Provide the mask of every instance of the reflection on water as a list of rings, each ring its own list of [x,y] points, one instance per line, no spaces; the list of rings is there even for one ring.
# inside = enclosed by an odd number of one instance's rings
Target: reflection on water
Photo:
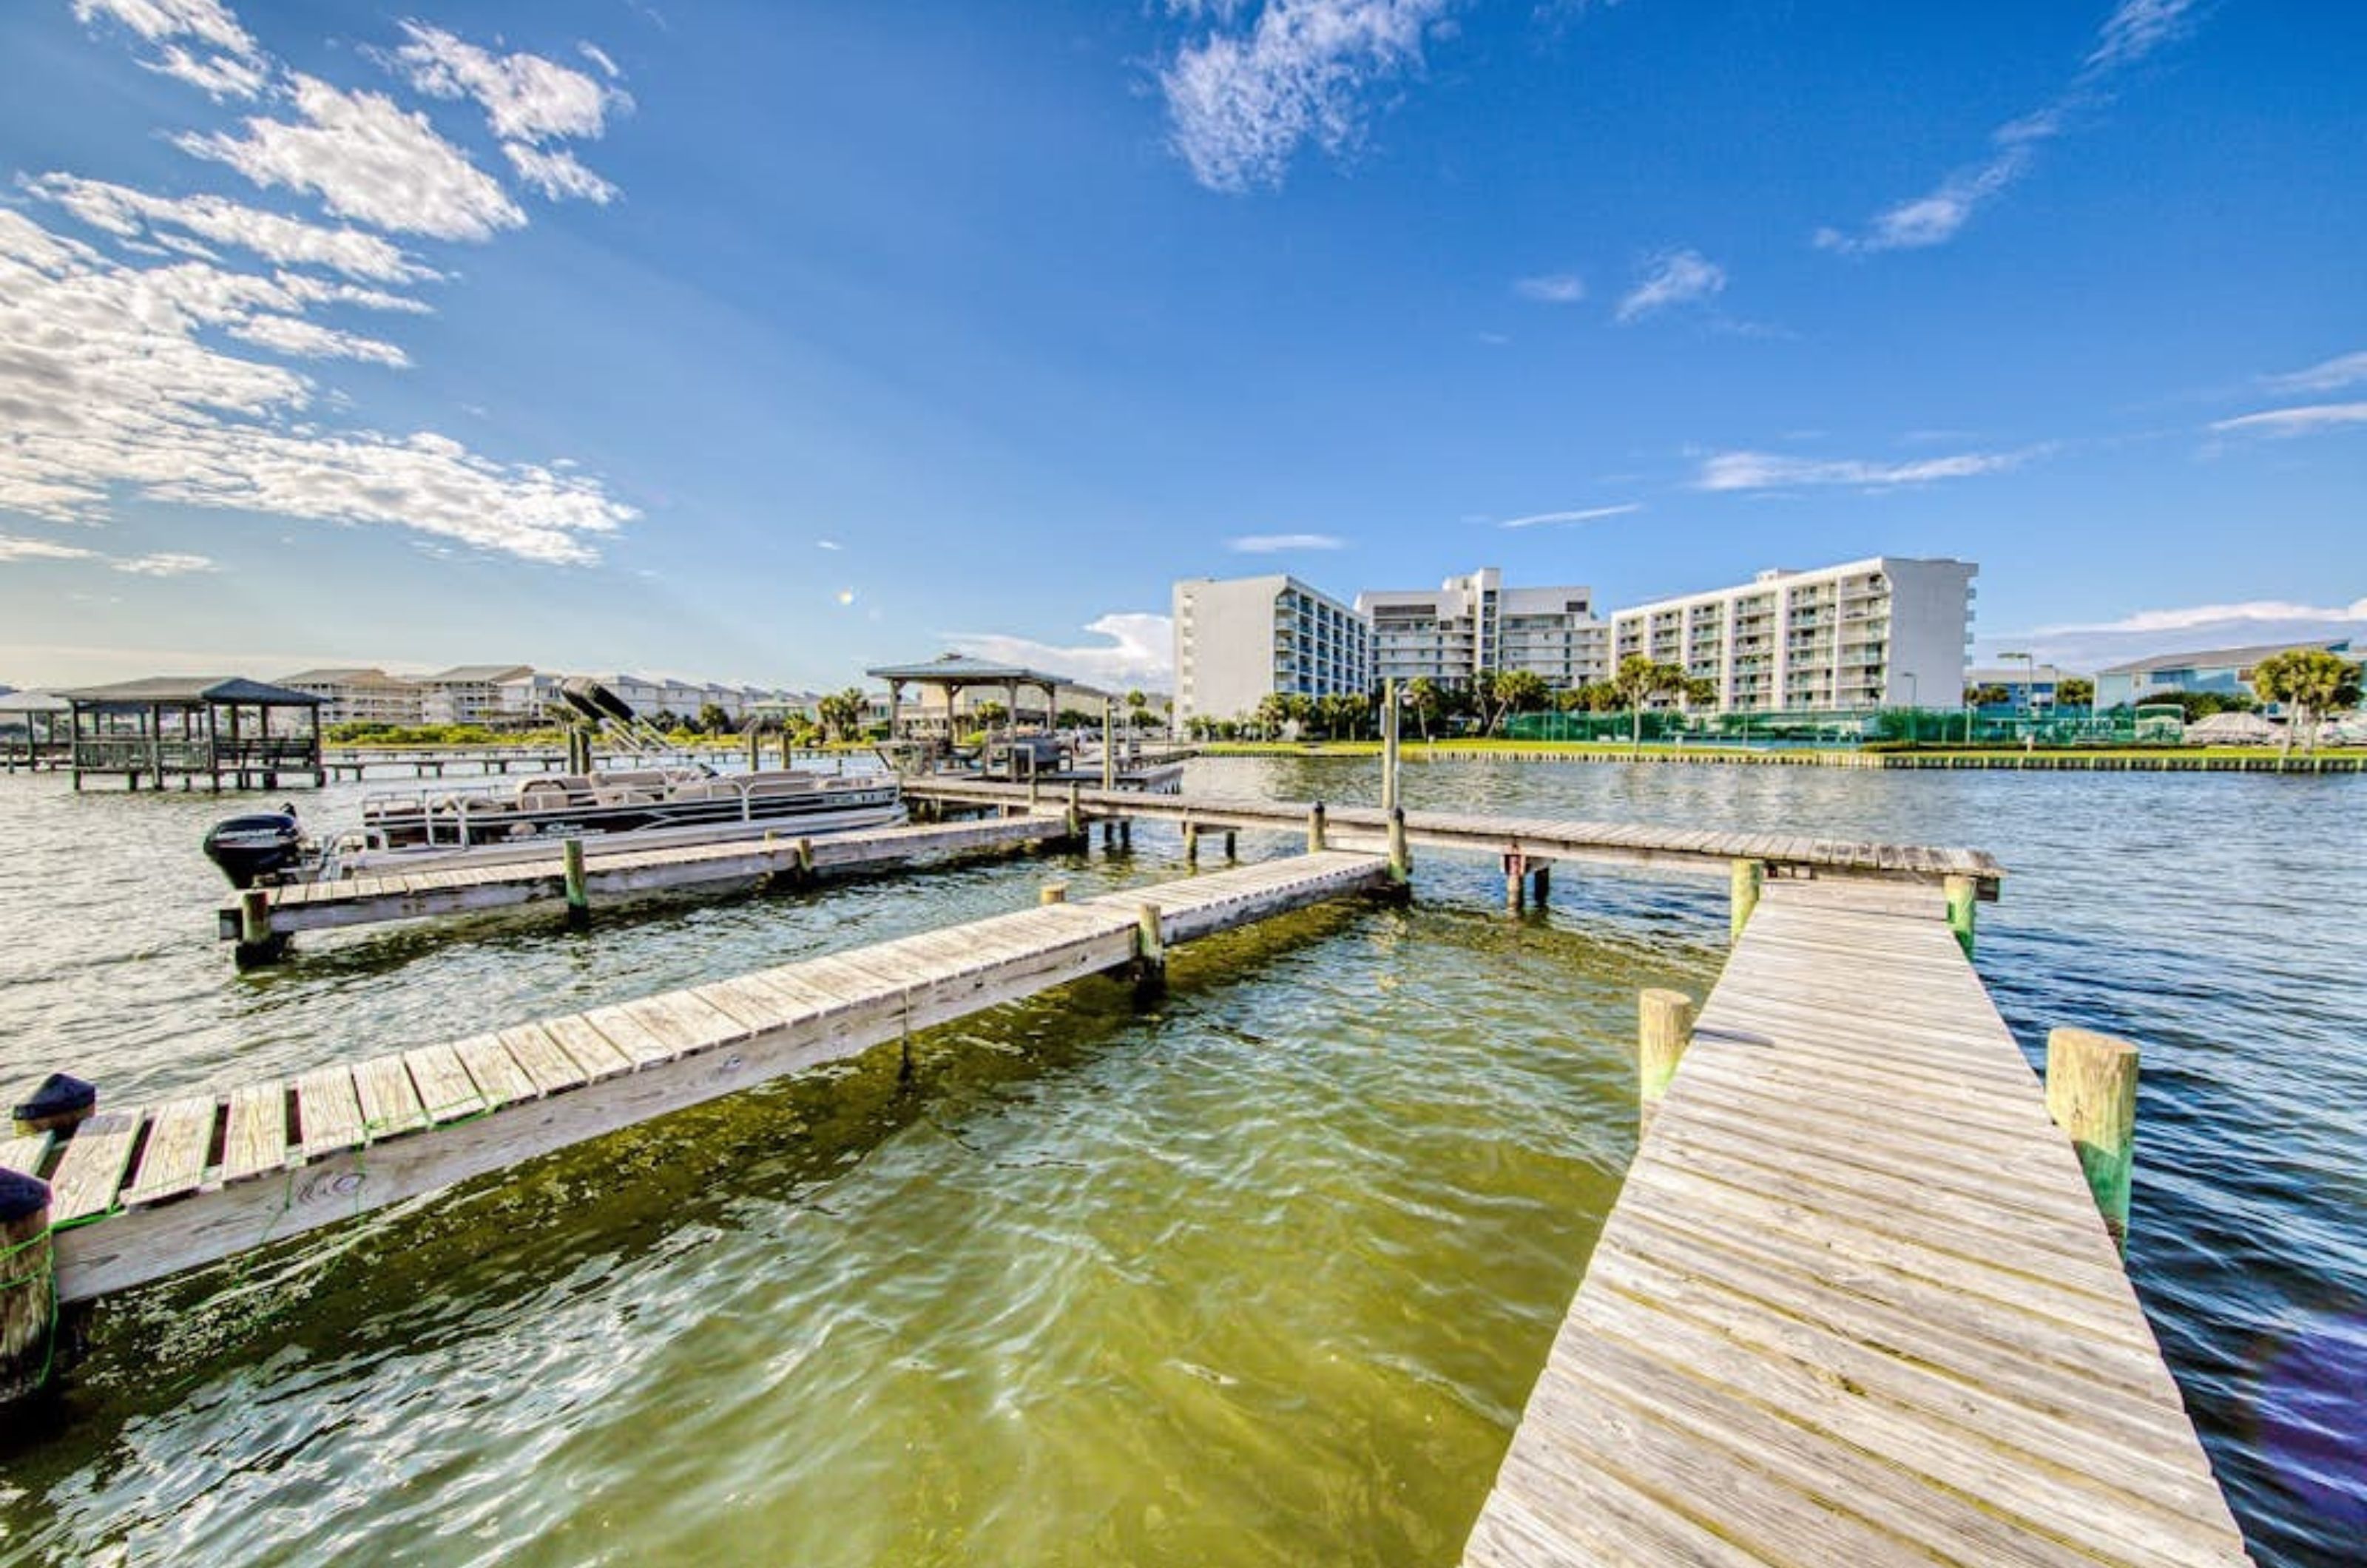
[[[1507,919],[1492,866],[1428,856],[1416,906],[1318,909],[1178,953],[1168,996],[1146,1010],[1118,984],[1096,981],[923,1036],[909,1083],[888,1052],[716,1103],[98,1310],[92,1353],[33,1440],[0,1434],[0,1562],[1453,1562],[1633,1146],[1632,997],[1641,985],[1708,986],[1724,941],[1722,886],[1562,871],[1550,911]],[[2265,1562],[2339,1561],[2367,1489],[2355,1460],[2367,1250],[2358,1155],[2367,1125],[2367,945],[2342,898],[2366,858],[2356,780],[1436,763],[1409,767],[1408,803],[1980,844],[2012,868],[2004,903],[1983,910],[1981,970],[2026,1043],[2067,1021],[2134,1034],[2147,1045],[2132,1269],[2256,1549]],[[546,913],[311,938],[288,967],[239,976],[211,936],[220,884],[195,847],[216,801],[68,794],[53,780],[0,782],[0,1078],[70,1064],[119,1102],[470,1032],[1031,904],[1036,881],[1067,879],[1079,894],[1181,872],[1173,833],[1145,827],[1117,860],[1004,859],[804,894],[635,906],[572,938]],[[1195,787],[1369,801],[1370,765],[1308,761],[1195,762]],[[340,820],[361,791],[305,797],[308,817]],[[1285,852],[1288,839],[1243,836],[1244,853]]]

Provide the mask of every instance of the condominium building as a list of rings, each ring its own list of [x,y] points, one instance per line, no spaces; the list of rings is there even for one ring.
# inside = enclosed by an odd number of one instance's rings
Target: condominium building
[[[1354,609],[1370,623],[1376,681],[1425,679],[1468,687],[1499,670],[1529,670],[1557,690],[1607,678],[1611,628],[1593,615],[1591,590],[1583,586],[1504,589],[1499,569],[1485,568],[1466,576],[1446,579],[1437,590],[1369,591],[1358,594]]]
[[[1172,717],[1179,728],[1195,717],[1235,718],[1251,716],[1267,694],[1321,696],[1369,694],[1374,682],[1370,631],[1358,611],[1289,576],[1278,574],[1233,580],[1189,579],[1174,583],[1172,599],[1176,683]]]
[[[498,722],[504,716],[503,688],[506,682],[534,674],[531,667],[515,664],[460,666],[416,678],[422,693],[422,718],[425,723],[485,725]]]
[[[1613,662],[1640,653],[1716,684],[1719,712],[1860,709],[1902,705],[1956,705],[1962,701],[1976,567],[1965,561],[1881,557],[1817,570],[1762,571],[1749,584],[1666,600],[1619,612],[1613,617]]]
[[[274,683],[322,698],[321,720],[323,725],[356,723],[413,725],[422,722],[424,692],[418,682],[375,668],[323,668],[304,671],[284,677]]]

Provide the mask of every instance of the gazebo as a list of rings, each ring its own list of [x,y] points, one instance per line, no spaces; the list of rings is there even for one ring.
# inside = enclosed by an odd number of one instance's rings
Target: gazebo
[[[0,694],[0,767],[13,773],[21,762],[28,771],[62,767],[71,754],[68,741],[70,705],[64,698],[37,691],[10,691]]]
[[[930,662],[868,668],[866,675],[886,682],[889,694],[889,741],[919,738],[918,728],[927,723],[929,705],[923,696],[916,701],[909,719],[904,709],[904,688],[909,685],[943,693],[941,710],[947,741],[957,732],[957,705],[963,689],[980,687],[1002,690],[1006,715],[1016,716],[1022,688],[1035,688],[1043,692],[1048,729],[1056,711],[1058,689],[1068,682],[1062,677],[1020,666],[997,663],[961,654],[947,653]]]
[[[81,789],[85,773],[122,775],[128,787],[137,790],[144,777],[157,790],[176,775],[187,788],[199,777],[219,792],[227,774],[237,787],[279,788],[284,776],[310,775],[315,786],[326,784],[320,711],[325,699],[311,694],[237,677],[157,677],[61,693],[70,705],[74,788]]]

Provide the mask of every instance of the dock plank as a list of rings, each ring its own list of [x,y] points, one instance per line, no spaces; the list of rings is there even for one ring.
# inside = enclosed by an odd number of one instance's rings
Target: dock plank
[[[55,1139],[52,1133],[45,1131],[35,1134],[17,1135],[0,1140],[0,1168],[39,1177]]]
[[[301,1074],[294,1082],[298,1119],[301,1136],[300,1153],[307,1158],[366,1144],[367,1126],[350,1067],[337,1064]]]
[[[144,1113],[135,1111],[99,1111],[82,1121],[48,1179],[51,1192],[50,1212],[53,1228],[106,1213],[114,1207],[135,1143],[144,1122]]]
[[[243,1180],[284,1168],[288,1161],[288,1087],[277,1079],[236,1087],[229,1093],[223,1158],[217,1177],[223,1182]]]
[[[220,1106],[212,1093],[177,1098],[158,1107],[151,1115],[147,1135],[141,1148],[136,1169],[128,1176],[118,1201],[128,1206],[152,1202],[196,1190],[203,1179]]]
[[[2045,1115],[2038,1084],[1943,921],[1863,897],[1821,873],[1761,901],[1700,1014],[1686,1058],[1652,1120],[1466,1550],[1465,1562],[1497,1568],[1593,1561],[1796,1562],[1914,1561],[1971,1563],[2229,1564],[2248,1561],[2226,1506],[2066,1139]],[[1912,876],[1945,861],[1880,845],[1818,845],[1824,862]],[[1672,1506],[1715,1549],[1665,1517]]]

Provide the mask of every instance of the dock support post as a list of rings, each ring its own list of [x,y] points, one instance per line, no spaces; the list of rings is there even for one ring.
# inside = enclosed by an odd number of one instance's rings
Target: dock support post
[[[1166,970],[1165,948],[1159,908],[1147,902],[1138,906],[1134,979],[1138,995],[1154,993],[1164,987]]]
[[[1067,885],[1063,883],[1047,884],[1039,889],[1039,906],[1048,906],[1063,904],[1067,901]]]
[[[1649,987],[1639,994],[1638,1067],[1640,1101],[1647,1124],[1668,1089],[1692,1037],[1697,1005],[1681,991]]]
[[[1403,808],[1392,806],[1388,815],[1387,838],[1387,863],[1390,879],[1401,887],[1410,885],[1410,857]]]
[[[1515,847],[1502,854],[1502,865],[1505,881],[1505,901],[1508,911],[1516,913],[1525,908],[1527,863],[1525,854]]]
[[[1381,806],[1385,813],[1395,811],[1399,804],[1399,721],[1396,679],[1391,678],[1384,682],[1381,717],[1382,759]]]
[[[1238,860],[1237,844],[1237,832],[1229,829],[1224,835],[1224,852],[1228,863],[1233,863]]]
[[[1199,827],[1187,818],[1183,825],[1182,830],[1184,853],[1187,865],[1196,866],[1199,853]]]
[[[53,1350],[52,1333],[56,1318],[53,1258],[50,1221],[51,1188],[30,1175],[0,1168],[0,1408],[39,1391],[47,1380]]]
[[[1760,861],[1737,859],[1730,864],[1730,902],[1729,921],[1731,940],[1739,941],[1759,899],[1763,881],[1764,864]]]
[[[809,884],[814,879],[814,854],[811,838],[800,838],[796,846],[798,878],[801,884]]]
[[[1065,818],[1065,833],[1070,840],[1087,847],[1087,829],[1082,808],[1080,785],[1073,782],[1070,784]]]
[[[2078,1028],[2064,1027],[2050,1031],[2045,1070],[2045,1102],[2050,1116],[2072,1141],[2092,1194],[2116,1247],[2125,1251],[2129,1213],[2140,1052],[2133,1043]]]
[[[580,838],[569,838],[563,841],[562,852],[568,929],[575,931],[586,930],[589,925],[589,908],[583,842]]]
[[[239,896],[239,938],[233,949],[233,963],[240,967],[274,962],[286,953],[287,936],[272,930],[269,889],[262,887],[243,888]]]
[[[1131,852],[1131,838],[1132,818],[1120,818],[1117,823],[1121,848],[1127,852]]]
[[[1308,853],[1320,853],[1326,851],[1326,807],[1320,800],[1310,805],[1308,820],[1307,849]]]
[[[1114,740],[1114,700],[1104,697],[1102,719],[1102,789],[1112,790],[1116,788],[1116,757]]]
[[[1944,879],[1948,923],[1967,959],[1974,957],[1976,915],[1978,889],[1977,879],[1965,875],[1951,875]]]
[[[1551,863],[1547,862],[1536,864],[1532,874],[1534,903],[1541,909],[1548,903],[1550,893]]]

